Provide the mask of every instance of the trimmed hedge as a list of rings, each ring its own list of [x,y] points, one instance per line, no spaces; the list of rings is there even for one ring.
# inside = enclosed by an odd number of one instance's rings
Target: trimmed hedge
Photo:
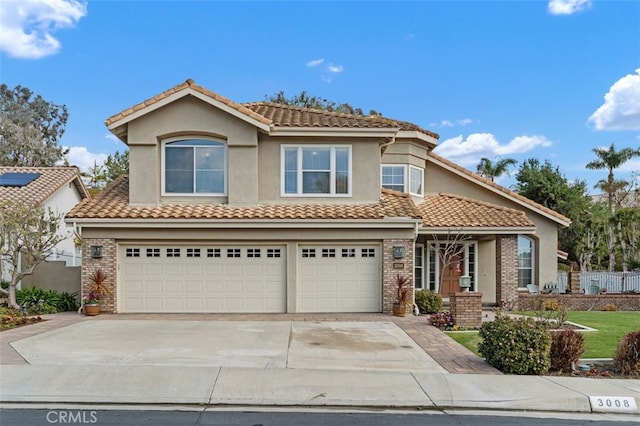
[[[433,291],[426,289],[416,291],[415,296],[415,302],[419,309],[420,313],[434,313],[438,312],[441,308],[442,304],[442,297]]]

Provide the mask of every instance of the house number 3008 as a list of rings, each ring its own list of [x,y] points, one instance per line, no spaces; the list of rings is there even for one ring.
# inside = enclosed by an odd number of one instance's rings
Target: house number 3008
[[[591,396],[590,399],[591,406],[593,411],[635,411],[637,407],[634,397],[597,396]]]

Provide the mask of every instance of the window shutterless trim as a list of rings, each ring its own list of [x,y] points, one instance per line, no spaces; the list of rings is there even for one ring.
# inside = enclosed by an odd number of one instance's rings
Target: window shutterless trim
[[[280,172],[280,197],[352,197],[352,181],[353,177],[352,166],[352,145],[347,145],[287,144],[281,145],[280,160],[281,169]],[[302,165],[303,163],[303,149],[313,149],[330,149],[330,170],[318,170],[318,172],[328,172],[330,190],[326,193],[307,193],[303,192],[303,178],[305,170]],[[348,183],[346,193],[336,193],[336,179],[337,175],[336,152],[339,149],[348,149],[348,167],[347,171]],[[296,193],[287,193],[285,190],[286,164],[285,153],[287,149],[296,149]]]

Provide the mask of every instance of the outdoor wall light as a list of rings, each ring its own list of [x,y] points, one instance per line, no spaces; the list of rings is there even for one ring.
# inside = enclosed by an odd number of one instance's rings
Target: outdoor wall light
[[[95,245],[90,247],[91,253],[91,257],[95,259],[102,258],[102,249],[103,247],[99,245]]]
[[[393,257],[396,259],[400,259],[404,257],[404,247],[402,246],[393,246]]]

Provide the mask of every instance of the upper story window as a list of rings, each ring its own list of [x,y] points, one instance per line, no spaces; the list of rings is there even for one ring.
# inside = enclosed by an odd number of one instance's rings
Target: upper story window
[[[170,195],[187,194],[210,195],[225,195],[227,184],[227,153],[226,144],[218,141],[197,139],[186,139],[164,143],[164,168],[163,193]]]
[[[282,194],[286,196],[323,196],[327,195],[334,196],[349,196],[351,191],[351,146],[293,146],[287,145],[282,147]]]
[[[382,165],[381,172],[382,187],[385,188],[402,192],[408,192],[413,195],[423,196],[424,170],[420,168],[410,165]]]

